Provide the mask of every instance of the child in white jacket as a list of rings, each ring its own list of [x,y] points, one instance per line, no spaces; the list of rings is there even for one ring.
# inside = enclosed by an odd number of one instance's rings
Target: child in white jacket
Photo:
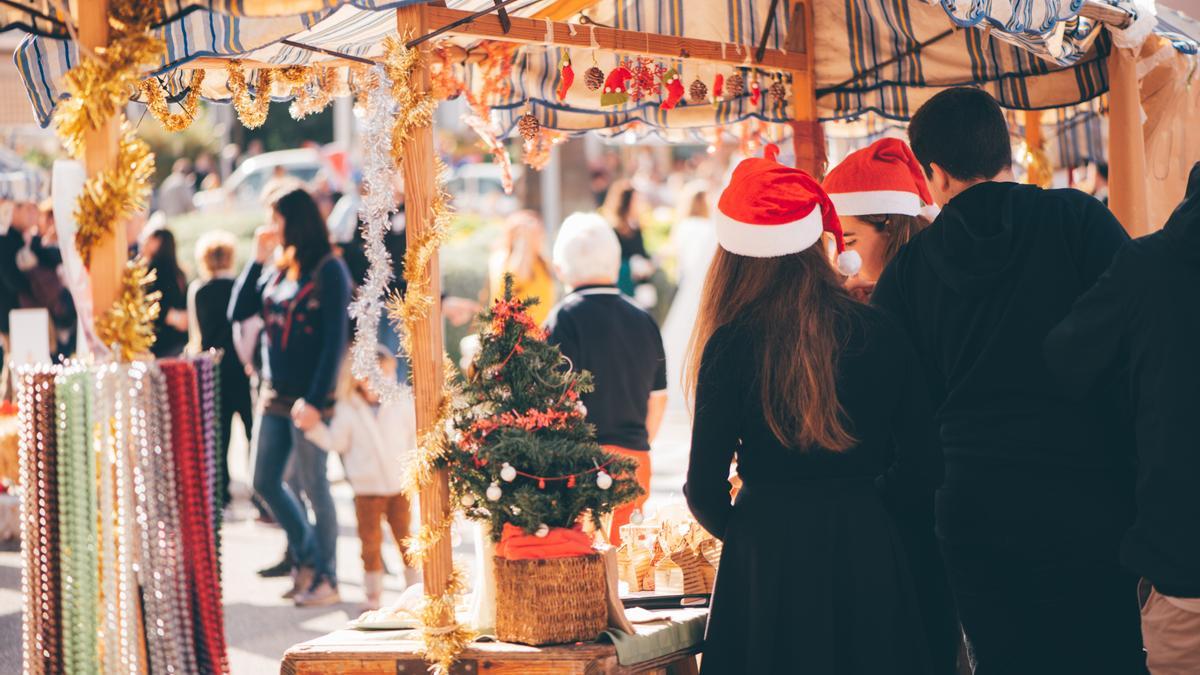
[[[382,403],[365,382],[354,378],[346,366],[330,426],[330,449],[341,456],[346,477],[353,490],[364,568],[365,610],[378,609],[381,601],[384,567],[381,553],[383,537],[381,522],[385,517],[400,549],[407,584],[415,583],[418,577],[408,559],[405,540],[409,535],[410,503],[402,493],[401,474],[403,464],[415,452],[416,442],[415,410],[411,389],[396,403]],[[389,375],[395,372],[395,359],[388,354],[380,354],[380,365]]]

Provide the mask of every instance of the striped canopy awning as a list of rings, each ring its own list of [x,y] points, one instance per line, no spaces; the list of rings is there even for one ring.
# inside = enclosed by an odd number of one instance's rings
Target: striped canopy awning
[[[926,99],[946,87],[973,84],[985,87],[1011,109],[1045,109],[1072,106],[1106,92],[1109,39],[1096,23],[1076,15],[1078,3],[1068,0],[1016,0],[1006,3],[983,0],[818,0],[814,6],[819,114],[825,120],[852,118],[871,111],[889,119],[904,120]],[[395,32],[394,8],[423,0],[373,1],[174,0],[166,3],[174,18],[155,28],[167,43],[167,55],[150,73],[162,79],[170,95],[182,95],[191,80],[184,68],[198,59],[241,59],[286,65],[312,65],[330,61],[330,57],[312,49],[283,44],[282,40],[359,57],[380,57],[382,38]],[[562,47],[527,46],[517,51],[508,94],[491,103],[502,127],[510,130],[516,117],[529,110],[548,128],[571,132],[599,129],[620,130],[635,125],[651,129],[690,129],[718,126],[749,119],[781,123],[792,118],[788,104],[764,95],[753,105],[748,94],[713,105],[684,103],[669,112],[659,109],[657,97],[621,106],[600,107],[597,93],[582,87],[582,72],[595,61],[606,72],[615,66],[619,55],[582,48],[570,49],[578,80],[565,102],[555,96]],[[760,38],[772,0],[731,0],[701,3],[682,0],[603,0],[568,3],[575,7],[591,5],[587,15],[595,21],[620,28],[726,42],[731,54],[745,54],[743,73],[758,80],[765,91],[773,79],[787,75],[753,69],[749,53]],[[40,123],[47,124],[61,95],[63,75],[79,60],[75,44],[51,33],[26,37],[14,56]],[[1199,50],[1194,22],[1165,12],[1158,29],[1180,52],[1194,54]],[[686,84],[698,78],[710,84],[718,71],[730,76],[735,68],[676,61]],[[785,42],[791,1],[779,1],[767,47],[781,47]],[[201,91],[209,100],[226,101],[229,95],[221,69],[212,64]],[[564,0],[515,4],[514,14],[532,16],[564,5]],[[471,10],[489,6],[492,0],[450,0],[451,8]],[[467,81],[478,86],[479,76],[470,68]],[[296,11],[271,16],[280,7]]]

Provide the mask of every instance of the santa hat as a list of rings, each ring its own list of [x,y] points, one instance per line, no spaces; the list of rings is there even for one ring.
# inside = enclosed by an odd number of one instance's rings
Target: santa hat
[[[771,143],[764,150],[765,157],[745,159],[735,168],[729,184],[720,196],[716,226],[718,241],[725,250],[738,255],[763,258],[788,255],[803,251],[819,241],[824,231],[834,235],[838,253],[837,264],[839,271],[848,276],[857,273],[862,261],[857,252],[845,250],[841,226],[833,203],[817,181],[803,171],[776,162],[779,148]]]
[[[885,138],[849,155],[825,177],[823,187],[842,216],[856,216],[894,214],[913,216],[923,215],[931,219],[937,212],[922,169],[909,146],[900,139]]]
[[[618,105],[628,102],[630,98],[627,88],[627,82],[633,78],[633,74],[627,67],[619,66],[611,71],[605,80],[600,99],[601,106]]]

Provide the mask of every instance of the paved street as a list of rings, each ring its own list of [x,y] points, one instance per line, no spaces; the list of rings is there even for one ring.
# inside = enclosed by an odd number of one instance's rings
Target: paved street
[[[319,609],[299,609],[279,597],[289,586],[288,579],[260,580],[254,571],[278,560],[284,548],[284,535],[280,529],[255,523],[248,502],[240,499],[236,509],[241,519],[227,524],[223,531],[223,579],[226,632],[234,675],[257,675],[277,672],[280,657],[288,647],[341,627],[358,613],[357,606],[362,600],[362,573],[350,488],[343,480],[333,486],[341,527],[338,544],[338,566],[343,604]],[[0,673],[20,673],[21,560],[14,541],[0,547]],[[687,426],[683,412],[671,412],[653,452],[654,474],[650,512],[663,503],[680,500],[687,453]],[[245,448],[233,449],[231,466],[235,479],[245,478]],[[463,541],[454,549],[468,563],[472,555],[469,526],[458,527]],[[386,581],[385,603],[396,598],[403,589],[403,581],[392,575]],[[396,546],[384,546],[386,566],[393,571],[401,569]],[[339,468],[335,459],[330,468]]]

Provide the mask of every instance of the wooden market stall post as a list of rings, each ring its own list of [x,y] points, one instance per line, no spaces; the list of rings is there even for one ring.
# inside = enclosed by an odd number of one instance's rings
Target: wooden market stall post
[[[797,168],[804,170],[819,180],[824,177],[826,154],[824,132],[818,117],[816,92],[815,57],[815,37],[811,28],[814,24],[812,0],[801,0],[793,5],[787,33],[787,51],[800,56],[800,68],[791,70],[792,82],[791,99],[793,119],[790,124],[793,135],[793,147]]]
[[[410,358],[415,401],[418,438],[427,433],[436,422],[443,392],[443,335],[440,303],[434,301],[419,328],[410,335],[412,350]],[[420,240],[434,226],[431,207],[437,185],[432,125],[416,129],[404,143],[401,167],[404,183],[409,241]],[[441,597],[448,588],[453,563],[450,537],[440,537],[425,553],[422,564],[424,586],[427,597]],[[450,517],[448,475],[444,469],[435,473],[433,480],[421,487],[419,499],[421,526],[428,531],[437,531],[440,524]],[[397,9],[397,30],[402,39],[426,34],[429,27],[425,4]],[[423,92],[430,88],[428,43],[417,46],[420,56],[411,85]],[[440,276],[438,255],[435,251],[428,264],[429,294],[431,298],[440,298]],[[449,625],[455,620],[453,616],[440,617],[439,625]]]
[[[1109,131],[1108,135],[1109,193],[1109,208],[1133,238],[1151,232],[1149,220],[1149,197],[1147,189],[1145,150],[1137,59],[1138,55],[1132,50],[1119,48],[1114,45],[1108,59],[1109,83]]]
[[[89,270],[93,311],[100,316],[117,298],[127,256],[127,248],[123,224],[116,224],[109,235],[98,242],[93,249]],[[86,130],[84,134],[85,145],[83,161],[88,179],[115,166],[118,149],[120,116],[113,116],[98,128]],[[84,11],[79,11],[77,19],[79,41],[84,49],[95,50],[107,46],[109,39],[109,0],[92,0]]]

